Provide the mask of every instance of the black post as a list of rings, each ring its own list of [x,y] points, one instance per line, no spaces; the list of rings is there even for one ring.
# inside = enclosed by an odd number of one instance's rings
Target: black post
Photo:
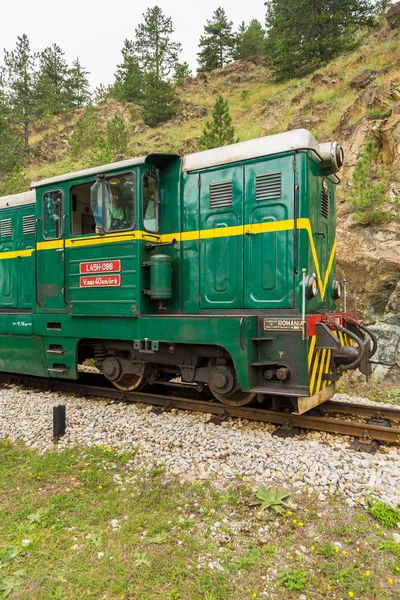
[[[66,426],[66,406],[64,405],[53,406],[53,442],[58,442],[59,438],[65,434]]]

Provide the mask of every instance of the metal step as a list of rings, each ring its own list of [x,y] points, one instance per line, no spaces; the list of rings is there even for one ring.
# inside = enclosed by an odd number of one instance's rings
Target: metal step
[[[251,366],[257,367],[262,366],[274,366],[278,365],[278,362],[274,361],[258,361],[260,362],[255,362],[251,363]]]
[[[70,371],[66,368],[47,368],[48,372],[53,373],[67,373]]]
[[[252,341],[263,342],[275,341],[274,340],[274,338],[270,337],[259,337],[255,338],[252,338]]]

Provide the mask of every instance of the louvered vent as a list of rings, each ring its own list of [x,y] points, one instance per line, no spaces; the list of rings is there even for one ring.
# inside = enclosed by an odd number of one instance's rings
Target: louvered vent
[[[23,234],[25,235],[30,234],[34,234],[35,232],[35,217],[34,215],[30,215],[28,216],[23,216]]]
[[[272,199],[280,198],[282,195],[282,176],[281,172],[274,172],[256,176],[256,201],[264,201]]]
[[[232,183],[230,180],[229,182],[213,183],[210,184],[210,209],[213,209],[225,207],[232,206],[233,195],[232,188]]]
[[[322,189],[321,194],[321,216],[327,219],[329,215],[329,202],[328,193],[326,190]]]
[[[12,222],[11,218],[7,219],[4,219],[0,221],[0,230],[1,236],[2,238],[11,237],[12,235]]]

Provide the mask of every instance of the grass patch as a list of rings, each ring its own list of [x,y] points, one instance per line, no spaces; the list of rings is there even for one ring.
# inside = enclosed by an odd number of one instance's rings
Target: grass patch
[[[261,598],[267,594],[277,598],[296,598],[300,590],[308,598],[324,597],[331,588],[334,598],[347,597],[350,590],[358,599],[391,600],[399,597],[400,571],[400,547],[391,539],[391,531],[378,527],[373,516],[361,509],[350,509],[337,497],[321,504],[312,494],[295,495],[297,508],[284,507],[283,515],[253,505],[254,491],[240,478],[229,484],[215,486],[213,480],[184,482],[167,475],[161,467],[146,469],[146,474],[135,469],[135,451],[122,454],[105,447],[72,449],[40,455],[3,441],[0,446],[0,596],[20,600],[74,600],[78,598],[119,600],[212,600]]]
[[[370,503],[369,509],[370,514],[383,526],[389,528],[396,528],[400,522],[400,510],[395,509],[378,500],[375,500]]]

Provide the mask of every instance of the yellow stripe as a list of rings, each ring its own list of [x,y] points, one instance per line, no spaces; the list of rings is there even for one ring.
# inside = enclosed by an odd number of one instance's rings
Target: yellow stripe
[[[29,249],[25,250],[20,250],[16,251],[4,252],[0,253],[0,260],[12,259],[16,258],[23,257],[31,256],[33,252],[33,249]]]
[[[314,363],[313,370],[310,382],[310,396],[314,395],[313,394],[314,385],[317,369],[319,358],[321,351],[322,350],[318,349],[317,350]]]
[[[312,336],[311,342],[308,355],[308,370],[310,370],[314,350],[316,341],[316,336]]]
[[[231,236],[243,235],[247,232],[254,234],[294,230],[295,224],[294,219],[275,221],[228,227],[219,227],[210,229],[196,230],[179,233],[171,233],[159,235],[152,235],[145,231],[138,230],[103,236],[77,237],[65,240],[65,247],[70,248],[115,243],[123,241],[144,240],[156,243],[171,242],[174,238],[177,242],[184,241],[191,241],[199,239],[210,239]],[[335,239],[324,277],[322,280],[320,267],[310,222],[308,218],[298,218],[296,227],[307,231],[313,260],[322,300],[324,300],[330,274],[334,262],[336,247]],[[64,245],[64,240],[38,242],[36,246],[37,250],[61,249]],[[23,251],[0,253],[0,258],[15,258],[19,256],[28,256],[32,253],[23,255]]]
[[[318,393],[319,392],[321,388],[321,384],[322,376],[324,370],[325,358],[327,351],[327,349],[323,349],[322,352],[322,356],[321,358],[319,371],[316,389],[316,392],[314,393]]]
[[[332,350],[328,350],[327,355],[324,371],[325,374],[329,374],[330,372],[329,366],[330,362],[331,354]],[[328,384],[328,380],[324,380],[322,385],[322,389],[324,389]]]

